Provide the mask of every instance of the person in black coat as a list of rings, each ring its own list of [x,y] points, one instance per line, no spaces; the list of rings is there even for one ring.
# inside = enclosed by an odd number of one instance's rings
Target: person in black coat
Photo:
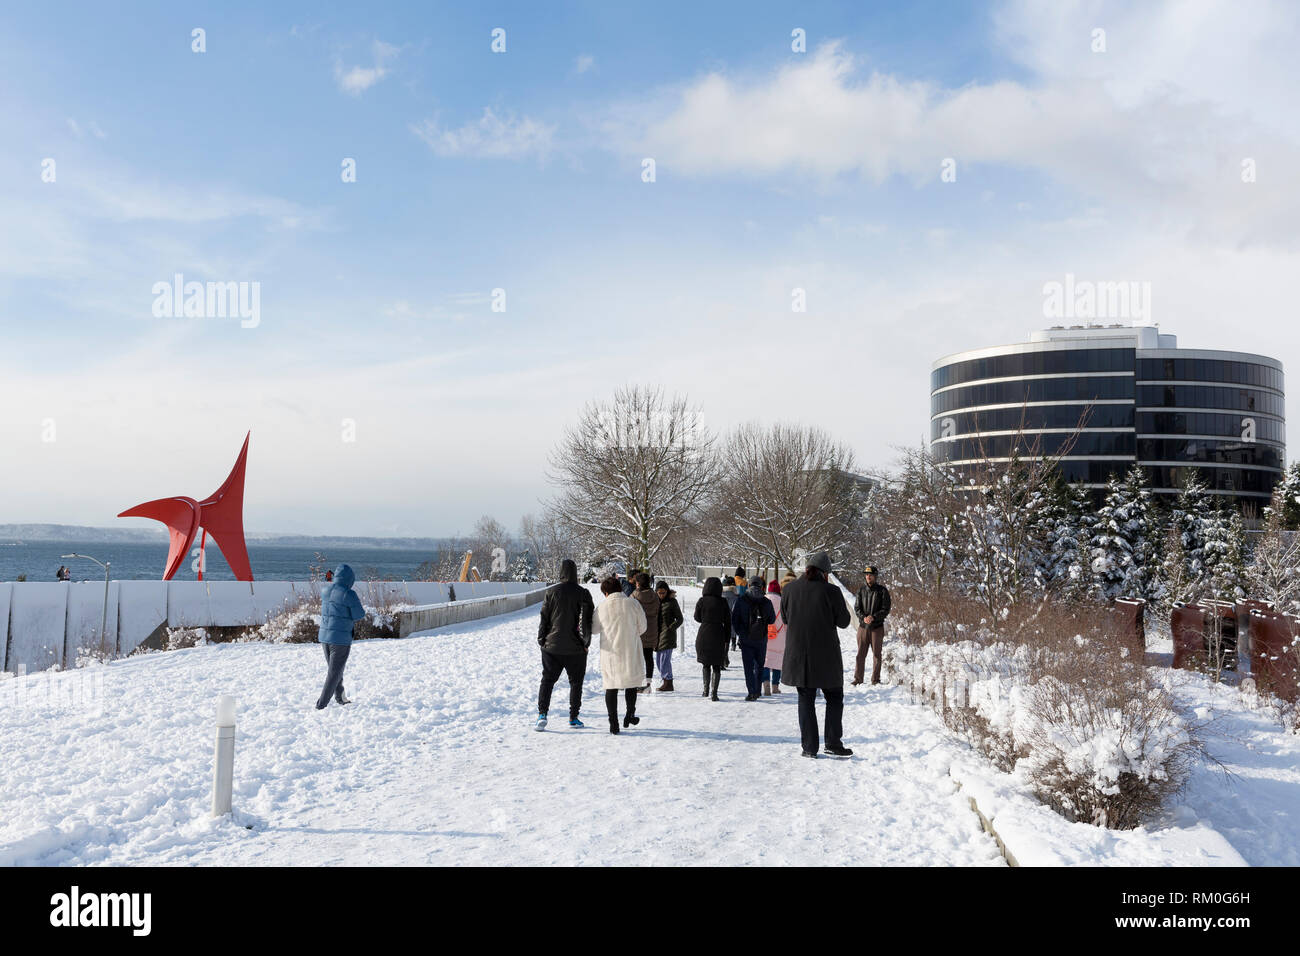
[[[704,684],[704,696],[710,696],[713,701],[719,700],[717,693],[721,670],[725,666],[732,625],[730,608],[723,596],[721,580],[717,577],[710,577],[704,583],[702,595],[695,605],[694,619],[699,625],[696,638],[697,661],[703,666]]]
[[[788,627],[782,671],[782,683],[797,687],[798,710],[803,756],[814,757],[818,755],[819,735],[815,706],[817,691],[821,690],[826,702],[825,729],[825,751],[836,756],[850,756],[853,752],[842,745],[843,683],[843,662],[838,631],[850,624],[851,617],[841,589],[827,579],[832,568],[829,556],[823,551],[809,557],[806,573],[782,591],[781,614]]]
[[[755,701],[761,698],[762,674],[767,648],[768,625],[775,623],[775,612],[772,604],[764,592],[765,582],[759,577],[751,577],[748,582],[745,593],[739,596],[732,610],[732,626],[740,646],[747,689],[746,701]]]
[[[570,727],[582,727],[579,715],[589,646],[591,641],[594,602],[589,591],[578,583],[575,561],[566,559],[562,563],[559,582],[548,590],[542,603],[538,636],[543,672],[539,692],[537,730],[545,728],[553,688],[561,672],[566,672],[570,686]]]
[[[663,681],[657,692],[674,692],[672,661],[672,653],[676,649],[678,632],[684,620],[676,595],[664,580],[657,583],[655,590],[660,603],[659,624],[658,630],[659,636],[655,651],[656,661]]]

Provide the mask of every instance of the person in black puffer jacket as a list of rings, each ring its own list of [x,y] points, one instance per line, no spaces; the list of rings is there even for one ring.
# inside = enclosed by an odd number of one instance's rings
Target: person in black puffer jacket
[[[553,688],[561,672],[566,672],[570,686],[570,726],[582,727],[579,717],[588,651],[591,640],[594,602],[589,591],[578,583],[575,562],[567,559],[562,562],[559,582],[547,591],[542,604],[538,636],[543,672],[539,692],[537,729],[544,729]]]
[[[703,666],[704,682],[704,696],[710,696],[713,701],[718,701],[717,692],[722,668],[726,665],[731,632],[731,612],[728,603],[724,598],[721,578],[711,577],[704,582],[702,595],[695,605],[694,619],[699,625],[696,638],[697,661]]]
[[[775,610],[765,594],[765,581],[760,577],[754,576],[749,579],[745,593],[738,598],[732,612],[733,629],[739,641],[747,689],[746,701],[756,701],[761,697],[762,671],[766,658],[768,626],[775,622]]]

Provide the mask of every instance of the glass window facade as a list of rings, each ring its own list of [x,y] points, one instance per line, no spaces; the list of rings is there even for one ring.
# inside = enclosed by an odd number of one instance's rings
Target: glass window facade
[[[1190,466],[1146,466],[1150,487],[1159,488],[1179,488],[1184,481],[1189,469],[1197,471],[1211,490],[1231,492],[1250,492],[1256,495],[1270,495],[1279,477],[1274,471]]]
[[[1230,383],[1270,388],[1281,393],[1284,389],[1282,371],[1266,365],[1228,360],[1180,358],[1158,358],[1154,359],[1139,359],[1137,363],[1137,376],[1139,380],[1154,381],[1184,381]]]
[[[1101,405],[1075,404],[1005,408],[971,412],[960,412],[932,419],[931,439],[942,438],[946,429],[949,436],[1003,431],[1028,430],[1086,427],[1092,428],[1109,427],[1133,428],[1134,422],[1133,405]],[[946,422],[951,418],[951,426]]]
[[[1136,416],[1136,426],[1138,434],[1183,435],[1202,435],[1232,437],[1240,437],[1247,428],[1247,419],[1253,420],[1257,439],[1285,444],[1285,424],[1281,419],[1257,413],[1222,414],[1193,412],[1139,412]]]
[[[1026,402],[1092,401],[1102,399],[1133,399],[1135,385],[1132,376],[1112,377],[1067,377],[1051,379],[1033,379],[978,385],[964,386],[936,393],[932,397],[932,414],[985,405],[1022,404]]]
[[[1110,349],[1062,350],[1006,354],[962,361],[940,367],[932,372],[931,391],[949,386],[984,379],[1079,372],[1134,372],[1135,349],[1111,348]]]
[[[1164,461],[1216,463],[1260,466],[1282,470],[1284,466],[1284,448],[1271,444],[1249,443],[1238,440],[1162,439],[1139,439],[1137,443],[1137,454],[1139,459],[1150,462]]]
[[[1099,485],[1128,470],[1131,460],[1143,465],[1154,487],[1177,488],[1191,469],[1198,471],[1211,489],[1257,509],[1279,479],[1285,466],[1284,372],[1266,363],[1191,355],[1150,357],[1135,349],[1082,347],[1019,351],[955,361],[931,372],[931,449],[937,460],[957,462],[1035,454],[1061,458],[1059,466],[1066,481]],[[978,477],[978,465],[952,465],[964,477]],[[1086,412],[1082,428],[1115,430],[1073,432]]]
[[[1133,456],[1135,452],[1135,440],[1132,432],[1084,432],[1079,434],[1067,433],[1026,433],[1021,435],[999,436],[937,441],[932,446],[933,455],[942,460],[961,460],[1010,457],[1013,453],[1026,456],[1067,454],[1071,456]]]
[[[1146,408],[1153,407],[1213,409],[1229,409],[1260,412],[1281,418],[1285,415],[1284,400],[1281,395],[1265,389],[1246,387],[1196,385],[1138,385],[1136,401],[1138,406]]]

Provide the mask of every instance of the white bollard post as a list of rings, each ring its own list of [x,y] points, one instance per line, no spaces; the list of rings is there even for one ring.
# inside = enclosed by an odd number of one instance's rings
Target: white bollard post
[[[230,813],[232,806],[233,766],[235,735],[235,699],[228,695],[223,695],[218,700],[212,800],[212,816],[217,817]]]

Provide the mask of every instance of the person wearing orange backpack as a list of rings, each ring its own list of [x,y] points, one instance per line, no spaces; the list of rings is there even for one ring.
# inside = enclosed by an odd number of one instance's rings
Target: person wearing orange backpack
[[[785,649],[786,623],[780,616],[781,586],[775,579],[768,584],[768,599],[774,608],[775,622],[768,626],[768,639],[765,663],[762,673],[763,682],[762,689],[763,695],[780,694],[781,668]]]

